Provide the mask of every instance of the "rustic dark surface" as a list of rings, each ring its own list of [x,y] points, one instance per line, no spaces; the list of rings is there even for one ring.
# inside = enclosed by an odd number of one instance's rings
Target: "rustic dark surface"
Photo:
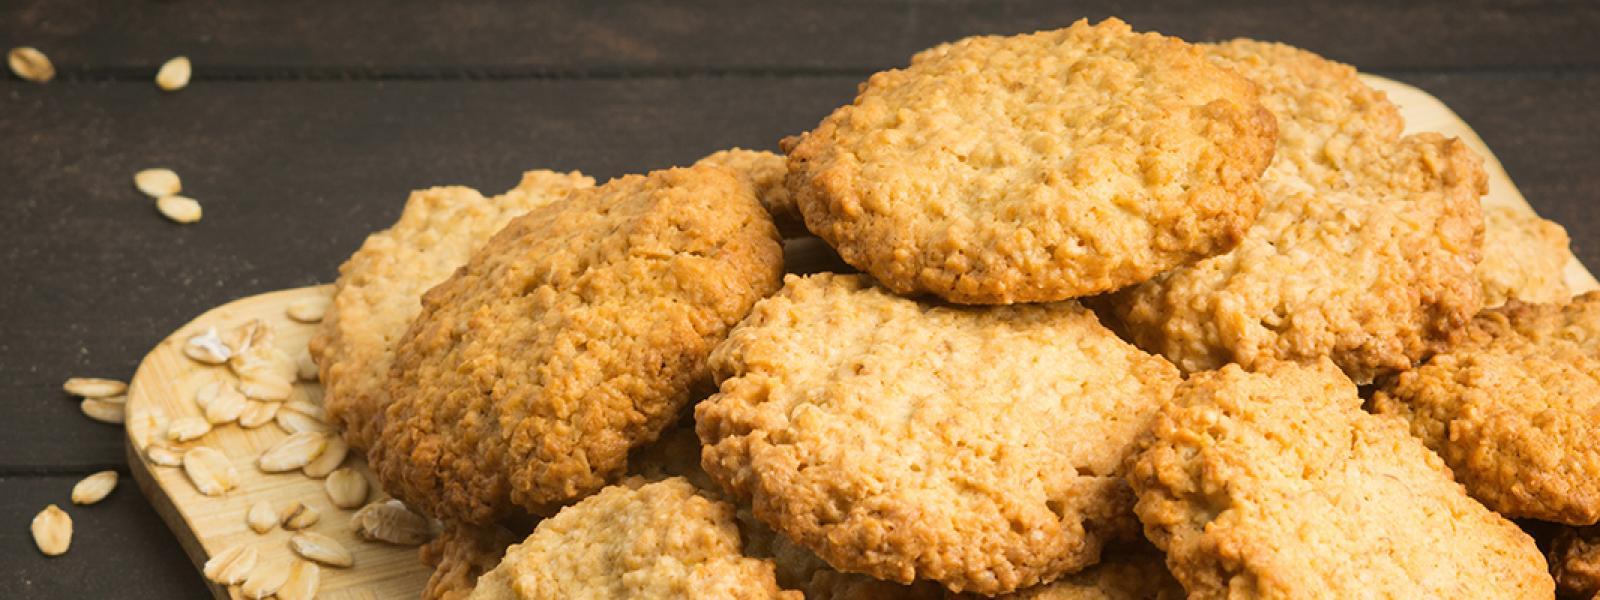
[[[172,329],[209,307],[249,294],[331,280],[341,259],[396,215],[409,189],[456,182],[499,192],[527,168],[580,169],[600,178],[685,162],[730,145],[772,149],[778,137],[812,126],[872,70],[902,63],[915,49],[971,33],[1009,33],[1063,25],[1080,16],[1122,15],[1135,25],[1206,41],[1244,35],[1288,41],[1422,87],[1453,107],[1492,147],[1536,209],[1568,227],[1581,259],[1600,265],[1600,219],[1590,207],[1600,182],[1600,5],[1593,2],[1356,2],[1311,6],[1242,2],[1167,1],[1121,10],[1118,3],[896,1],[775,4],[618,2],[500,3],[286,2],[228,3],[15,0],[0,4],[0,46],[35,45],[54,58],[63,76],[47,86],[0,78],[0,256],[8,278],[0,288],[0,553],[1,595],[11,597],[185,598],[205,595],[196,573],[129,478],[100,506],[69,507],[68,490],[78,477],[103,468],[124,468],[120,430],[86,420],[58,386],[73,374],[130,378],[140,356]],[[207,212],[198,226],[168,224],[130,184],[133,172],[151,166],[173,167]],[[34,550],[26,528],[33,514],[52,501],[72,513],[78,530],[71,553],[47,560]],[[149,81],[157,64],[180,52],[196,61],[196,81],[178,94],[162,94]]]

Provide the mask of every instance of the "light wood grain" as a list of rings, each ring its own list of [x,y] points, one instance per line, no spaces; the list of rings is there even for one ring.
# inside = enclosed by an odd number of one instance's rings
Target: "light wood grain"
[[[318,286],[269,293],[242,299],[209,311],[170,336],[145,358],[132,383],[129,398],[128,448],[130,468],[144,492],[170,526],[197,567],[213,554],[243,540],[257,544],[263,559],[287,560],[293,557],[286,543],[291,533],[278,529],[261,536],[246,527],[245,512],[253,502],[266,498],[278,506],[297,499],[322,510],[322,519],[312,530],[335,537],[353,550],[357,558],[352,569],[323,568],[321,599],[417,598],[430,572],[418,562],[416,549],[360,541],[348,531],[349,512],[334,507],[324,493],[321,481],[298,474],[265,474],[255,467],[256,456],[287,434],[273,424],[249,431],[233,425],[223,426],[182,448],[202,444],[220,449],[231,459],[242,477],[241,486],[223,498],[200,496],[180,469],[156,466],[146,461],[142,450],[161,435],[138,415],[160,409],[170,418],[200,414],[192,399],[196,389],[218,377],[230,377],[226,368],[201,366],[182,355],[181,343],[212,325],[224,330],[257,317],[276,326],[278,346],[293,354],[303,348],[315,327],[288,320],[285,310],[294,300],[327,296],[332,286]],[[1437,99],[1413,87],[1380,77],[1367,76],[1368,84],[1385,91],[1402,110],[1410,131],[1436,131],[1461,138],[1485,156],[1491,190],[1483,201],[1486,205],[1506,205],[1533,211],[1494,156],[1472,130]],[[810,272],[842,267],[826,248],[814,240],[791,240],[786,249],[790,272]],[[1565,275],[1575,293],[1600,288],[1595,277],[1574,259]],[[320,385],[297,383],[296,395],[321,402]],[[345,463],[372,478],[362,457],[353,452]],[[230,598],[228,589],[212,585],[217,598]]]
[[[416,548],[360,541],[349,530],[351,512],[334,507],[323,489],[323,480],[306,477],[298,472],[271,474],[260,471],[254,462],[260,453],[288,434],[272,423],[250,431],[233,424],[219,426],[198,440],[170,446],[181,449],[202,445],[219,449],[230,459],[242,478],[239,486],[223,497],[206,497],[197,492],[181,468],[156,466],[145,460],[143,448],[162,437],[142,415],[161,410],[169,418],[201,414],[193,400],[195,391],[211,381],[233,378],[226,366],[207,366],[186,358],[181,347],[188,338],[214,325],[222,332],[255,318],[274,326],[276,346],[294,355],[304,348],[316,326],[289,320],[285,309],[298,299],[327,297],[332,286],[318,286],[267,293],[242,299],[209,311],[162,341],[141,363],[129,392],[128,457],[131,472],[197,566],[213,554],[243,541],[256,545],[262,560],[290,560],[295,558],[287,543],[292,533],[279,528],[258,535],[245,524],[246,511],[253,503],[266,498],[277,508],[298,500],[321,511],[321,520],[309,529],[332,537],[347,546],[356,557],[353,569],[322,568],[320,599],[416,598],[430,574],[419,562]],[[321,401],[321,386],[301,382],[291,397]],[[366,474],[377,488],[359,453],[352,452],[345,464]],[[211,585],[218,598],[230,598],[228,589]]]

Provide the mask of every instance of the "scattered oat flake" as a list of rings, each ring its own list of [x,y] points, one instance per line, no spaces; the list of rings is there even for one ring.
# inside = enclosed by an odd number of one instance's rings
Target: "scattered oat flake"
[[[172,421],[167,427],[167,436],[169,440],[177,442],[185,442],[197,439],[210,432],[212,428],[212,424],[202,417],[191,416],[189,417],[182,417]]]
[[[203,405],[206,420],[214,425],[234,422],[238,420],[250,402],[244,395],[230,385],[225,385],[219,389],[215,396]]]
[[[319,521],[321,512],[299,501],[294,501],[283,509],[280,513],[280,521],[283,527],[287,530],[295,531],[307,528]]]
[[[209,496],[218,496],[223,494],[237,486],[239,478],[237,471],[222,452],[203,446],[190,449],[183,455],[183,467],[190,480],[201,494]]]
[[[202,573],[209,580],[222,585],[236,585],[243,582],[254,568],[259,558],[259,551],[248,542],[242,542],[211,557],[202,567]]]
[[[174,467],[182,465],[182,456],[170,447],[161,444],[153,443],[146,448],[145,453],[146,458],[152,463],[161,466]]]
[[[318,457],[303,467],[302,471],[306,476],[314,478],[324,478],[341,466],[349,451],[349,447],[343,438],[337,435],[329,435],[327,445]]]
[[[290,568],[288,579],[275,595],[280,600],[310,600],[314,598],[320,586],[320,568],[314,563],[301,560],[296,560]]]
[[[164,168],[143,169],[134,175],[134,182],[137,189],[144,194],[155,199],[168,196],[174,196],[181,192],[181,180],[174,171]]]
[[[253,399],[267,401],[284,401],[293,393],[293,382],[274,373],[256,377],[249,377],[241,379],[239,389],[245,396]]]
[[[261,600],[275,595],[286,583],[290,574],[290,563],[286,560],[276,560],[274,561],[263,561],[257,564],[245,580],[240,590],[245,597],[255,600]]]
[[[286,402],[283,408],[301,413],[320,421],[326,421],[326,412],[323,406],[304,398],[297,398],[297,399]]]
[[[327,494],[334,505],[344,509],[352,509],[362,506],[365,502],[369,493],[369,484],[363,475],[351,468],[340,468],[329,474],[324,483]]]
[[[117,403],[91,398],[84,398],[80,404],[80,409],[85,415],[97,421],[110,424],[121,424],[125,422],[126,416],[126,403]]]
[[[185,343],[184,354],[191,359],[205,364],[214,365],[221,364],[229,360],[232,354],[232,349],[225,344],[219,335],[215,327],[210,327],[203,333],[192,337]]]
[[[95,473],[79,481],[73,488],[71,494],[71,500],[74,504],[87,505],[98,503],[113,491],[117,484],[119,477],[117,471],[108,470]]]
[[[290,538],[290,547],[297,554],[304,558],[326,565],[336,567],[350,567],[353,563],[353,555],[342,545],[330,537],[310,531],[303,531]]]
[[[276,423],[288,433],[318,432],[325,433],[333,431],[332,427],[326,423],[298,411],[280,409],[276,416]]]
[[[182,55],[165,61],[158,71],[155,81],[160,89],[170,92],[182,89],[188,84],[192,73],[192,66],[190,60]]]
[[[34,47],[15,47],[8,52],[7,59],[9,68],[15,75],[24,80],[36,83],[45,83],[50,81],[55,77],[56,71],[48,57]]]
[[[75,396],[97,399],[125,394],[127,389],[127,383],[118,380],[99,378],[72,377],[66,380],[63,386],[64,391]]]
[[[256,502],[248,509],[246,517],[247,525],[256,532],[264,534],[274,528],[279,522],[278,514],[273,508],[270,501],[264,499]]]
[[[157,207],[159,212],[171,221],[182,224],[189,224],[201,220],[203,211],[198,201],[188,197],[176,195],[160,197],[157,201]]]
[[[368,541],[374,541],[406,546],[416,546],[427,542],[433,535],[431,524],[427,519],[411,511],[397,499],[388,499],[369,504],[363,507],[352,516],[350,526],[359,538]]]
[[[242,427],[248,429],[254,429],[273,421],[281,403],[250,400],[248,405],[238,418],[238,424]]]
[[[258,466],[263,472],[276,473],[299,469],[316,459],[326,449],[328,436],[322,433],[312,432],[303,432],[290,435],[272,446],[259,457]]]
[[[289,318],[302,323],[316,323],[322,320],[329,301],[325,298],[319,297],[317,298],[305,298],[294,301],[288,307],[286,311]]]
[[[54,504],[50,504],[35,516],[31,524],[31,530],[36,545],[41,552],[48,556],[58,556],[65,553],[69,549],[73,532],[73,524],[69,515]]]

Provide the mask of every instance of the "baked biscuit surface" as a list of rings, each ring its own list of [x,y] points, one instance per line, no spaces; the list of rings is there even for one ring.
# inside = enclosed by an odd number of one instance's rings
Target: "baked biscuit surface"
[[[593,180],[576,172],[563,174],[546,171],[529,171],[515,189],[490,199],[467,187],[440,187],[413,193],[394,226],[372,235],[341,267],[333,300],[310,346],[324,390],[324,403],[330,420],[341,427],[349,444],[365,450],[381,429],[382,410],[388,399],[385,387],[396,344],[420,309],[422,293],[446,279],[497,231],[515,217],[565,197],[573,191],[593,186]]]
[[[693,486],[679,478],[646,484],[634,478],[622,484],[609,487],[543,521],[525,541],[509,549],[499,566],[482,576],[470,597],[474,600],[529,600],[582,598],[798,599],[801,594],[778,589],[771,563],[743,556],[731,505],[699,496]]]
[[[1364,413],[1354,385],[1326,360],[1315,364],[1265,363],[1253,374],[1235,365],[1191,376],[1157,417],[1128,478],[1138,497],[1137,512],[1148,538],[1167,553],[1167,565],[1193,598],[1347,598],[1351,597],[1438,598],[1550,598],[1555,589],[1534,541],[1508,521],[1469,498],[1441,461],[1395,421]]]
[[[1092,565],[1106,540],[1134,533],[1128,490],[1121,480],[1121,465],[1135,436],[1179,380],[1174,367],[1119,340],[1077,303],[976,308],[930,306],[892,295],[862,276],[822,275],[789,278],[780,293],[763,301],[712,355],[711,363],[722,389],[695,409],[706,471],[727,490],[752,500],[755,516],[837,568],[903,583],[930,578],[954,590],[998,595]]]
[[[808,234],[799,210],[785,184],[787,169],[785,157],[772,152],[734,148],[716,152],[697,161],[696,165],[717,166],[733,171],[748,181],[755,190],[758,199],[772,217],[776,226],[784,237],[800,237]]]
[[[1570,305],[1535,305],[1516,302],[1480,314],[1468,328],[1466,339],[1414,370],[1399,375],[1375,395],[1373,405],[1376,412],[1402,417],[1411,430],[1446,461],[1473,496],[1504,515],[1588,526],[1600,520],[1600,293],[1593,292],[1574,298]]]
[[[773,225],[748,186],[721,168],[699,167],[620,178],[514,220],[481,249],[457,274],[425,295],[423,310],[400,343],[390,380],[391,401],[382,433],[369,458],[385,489],[428,514],[484,525],[521,510],[537,513],[596,490],[623,471],[629,449],[651,441],[676,418],[706,374],[705,359],[711,348],[755,301],[779,285],[782,254]]]
[[[1482,260],[1475,271],[1482,287],[1485,307],[1498,307],[1513,299],[1528,303],[1556,303],[1568,301],[1572,294],[1565,280],[1565,268],[1574,258],[1569,247],[1569,238],[1564,228],[1554,222],[1541,218],[1527,210],[1504,206],[1484,207],[1485,231]]]
[[[1060,300],[1103,292],[1148,279],[1157,272],[1232,248],[1253,220],[1262,200],[1254,182],[1272,157],[1274,121],[1257,100],[1255,86],[1232,72],[1209,63],[1198,50],[1175,38],[1133,32],[1124,22],[1111,19],[1094,26],[1082,21],[1064,29],[1010,37],[973,37],[918,53],[907,68],[877,73],[864,83],[854,103],[836,110],[789,151],[789,186],[810,230],[832,244],[847,261],[901,294],[928,292],[955,302],[987,304]]]
[[[1216,60],[1232,65],[1264,86],[1264,102],[1278,113],[1281,133],[1277,152],[1260,185],[1268,198],[1254,227],[1234,250],[1172,270],[1117,294],[1116,312],[1141,347],[1166,356],[1186,372],[1214,369],[1233,361],[1249,367],[1260,361],[1330,358],[1361,384],[1379,375],[1405,369],[1447,341],[1480,308],[1482,298],[1473,272],[1480,257],[1483,225],[1479,200],[1487,181],[1480,159],[1462,142],[1429,133],[1397,138],[1400,123],[1392,105],[1359,81],[1354,70],[1303,51],[1257,42],[1237,42],[1212,48]]]

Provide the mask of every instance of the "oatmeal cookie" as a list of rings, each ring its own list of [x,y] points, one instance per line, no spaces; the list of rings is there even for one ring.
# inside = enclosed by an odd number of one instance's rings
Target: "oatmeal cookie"
[[[425,291],[448,278],[479,247],[514,217],[568,196],[572,191],[593,186],[593,180],[576,172],[529,171],[516,188],[490,199],[466,187],[439,187],[413,193],[394,226],[369,236],[360,249],[341,265],[333,300],[309,346],[318,367],[329,421],[343,429],[346,440],[357,449],[366,449],[381,429],[382,408],[387,404],[386,380],[398,340],[421,309],[420,298]]]
[[[782,598],[800,600],[800,593],[778,589],[771,562],[742,556],[731,504],[702,497],[686,480],[675,478],[647,484],[636,478],[611,486],[541,522],[528,539],[508,550],[501,564],[479,579],[472,600],[518,600],[582,598]]]
[[[1053,579],[1095,563],[1105,540],[1134,534],[1129,491],[1121,480],[1121,466],[1134,439],[1180,379],[1174,366],[1122,342],[1076,302],[979,308],[925,305],[878,288],[863,276],[821,275],[788,278],[780,293],[761,302],[712,354],[711,366],[722,388],[695,408],[706,472],[735,496],[750,499],[756,516],[838,569],[903,583],[931,578],[956,591],[999,594]]]
[[[1600,596],[1600,527],[1566,528],[1555,537],[1549,552],[1549,563],[1559,591],[1564,597],[1587,599]]]
[[[1480,289],[1473,273],[1480,256],[1483,226],[1479,198],[1488,183],[1480,159],[1463,142],[1429,133],[1397,138],[1400,123],[1392,105],[1360,82],[1353,69],[1281,45],[1236,42],[1211,49],[1215,61],[1235,67],[1264,86],[1264,102],[1277,113],[1281,132],[1274,162],[1260,181],[1268,201],[1243,242],[1229,252],[1177,268],[1117,294],[1110,303],[1139,346],[1166,356],[1186,372],[1214,369],[1232,361],[1250,367],[1263,360],[1332,358],[1357,383],[1368,383],[1378,375],[1408,368],[1444,343],[1481,307]]]
[[[733,148],[716,152],[701,159],[696,165],[719,166],[735,172],[748,181],[756,191],[757,197],[770,214],[781,235],[786,238],[809,236],[798,208],[785,184],[787,169],[785,156],[770,152]]]
[[[1373,396],[1374,412],[1404,418],[1413,433],[1444,459],[1471,494],[1490,508],[1507,515],[1578,525],[1591,525],[1600,520],[1600,291],[1575,297],[1570,305],[1526,304],[1516,301],[1478,315],[1469,326],[1462,341],[1413,370],[1399,375]]]
[[[1558,224],[1540,217],[1527,210],[1504,206],[1484,207],[1485,233],[1481,260],[1476,269],[1477,278],[1482,288],[1485,307],[1497,307],[1513,299],[1529,303],[1565,303],[1572,295],[1565,279],[1565,267],[1574,259],[1569,247],[1569,239],[1565,229]]]
[[[477,526],[454,524],[448,526],[436,537],[420,549],[421,562],[433,571],[421,596],[422,600],[466,600],[475,588],[479,577],[499,564],[507,548],[519,540],[510,530],[497,525]]]
[[[980,36],[938,46],[913,56],[910,67],[876,73],[863,85],[853,104],[840,108],[791,145],[788,185],[809,229],[833,245],[843,258],[900,294],[929,292],[958,303],[995,304],[1061,300],[1104,292],[1143,281],[1166,269],[1228,250],[1244,236],[1263,200],[1255,182],[1272,157],[1275,121],[1258,100],[1255,86],[1234,72],[1211,63],[1200,50],[1176,38],[1133,32],[1126,23],[1110,18],[1094,26],[1082,21],[1063,29],[1008,37]]]
[[[1148,538],[1167,553],[1167,565],[1193,598],[1249,597],[1254,598],[1550,598],[1555,588],[1534,541],[1511,522],[1476,503],[1452,477],[1448,468],[1397,421],[1364,413],[1355,385],[1325,358],[1314,364],[1264,362],[1252,374],[1235,365],[1190,376],[1155,419],[1127,476],[1138,497],[1136,510]]]
[[[1139,551],[1125,551],[1108,547],[1099,563],[1051,582],[1022,589],[1012,593],[992,597],[1002,600],[1183,600],[1186,592],[1165,568],[1162,555],[1152,548]],[[978,600],[991,597],[972,593],[952,593],[931,581],[920,580],[908,585],[870,578],[864,575],[836,571],[824,565],[812,572],[805,584],[800,586],[809,600]]]
[[[423,310],[398,344],[388,388],[391,398],[382,432],[369,459],[385,490],[425,513],[473,524],[488,524],[521,510],[538,514],[597,490],[623,472],[629,450],[652,440],[673,423],[707,375],[705,360],[711,349],[757,300],[780,284],[782,253],[776,231],[748,185],[721,168],[695,167],[620,178],[515,219],[483,247],[455,275],[423,296]]]

